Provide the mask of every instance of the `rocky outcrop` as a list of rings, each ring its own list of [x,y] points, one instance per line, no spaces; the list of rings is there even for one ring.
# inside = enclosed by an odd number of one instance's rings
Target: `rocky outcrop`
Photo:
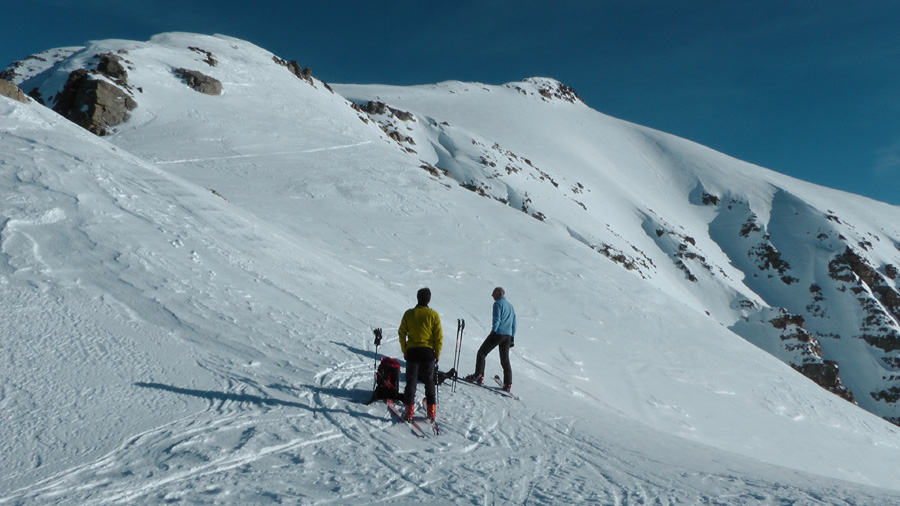
[[[88,70],[80,69],[70,74],[62,92],[57,95],[56,103],[53,109],[68,119],[99,136],[107,135],[112,127],[120,124],[130,118],[129,112],[138,106],[130,95],[117,86],[105,80],[99,79],[90,79]]]
[[[14,84],[8,81],[0,79],[0,95],[24,103],[29,103],[30,99]]]
[[[827,360],[823,360],[819,363],[807,363],[796,365],[792,365],[796,370],[820,386],[850,402],[855,402],[854,396],[843,384],[839,376],[839,367],[837,362]]]
[[[393,108],[382,102],[370,101],[364,105],[356,104],[351,104],[354,109],[372,119],[386,135],[399,144],[403,149],[409,153],[413,153],[417,152],[411,146],[415,146],[415,141],[411,136],[401,133],[401,130],[412,130],[408,126],[403,128],[399,122],[409,122],[416,123],[416,119],[412,113]],[[367,119],[361,115],[364,122],[368,123]],[[404,144],[408,144],[410,146],[402,146]]]
[[[505,86],[525,95],[531,94],[535,91],[539,95],[546,101],[551,101],[558,100],[573,103],[584,103],[583,101],[573,89],[554,79],[549,78],[532,77],[524,79],[523,83],[529,86],[524,87],[514,83],[509,83]],[[529,93],[529,89],[535,90]]]
[[[99,136],[107,135],[113,127],[130,119],[130,112],[136,108],[137,104],[132,97],[127,81],[127,62],[120,54],[105,53],[93,55],[98,64],[95,69],[82,68],[70,73],[62,90],[49,100],[54,110],[71,121]],[[42,104],[46,103],[37,87],[28,94]]]
[[[852,291],[859,293],[863,291],[863,286],[876,296],[883,307],[896,321],[900,321],[900,294],[886,281],[885,276],[892,279],[896,277],[896,267],[889,265],[885,266],[885,275],[881,274],[858,253],[848,246],[843,253],[835,257],[829,265],[829,271],[833,278],[842,281],[851,281],[852,277],[848,273],[855,274],[860,282],[859,287]]]
[[[566,101],[572,103],[583,103],[583,101],[573,89],[559,82],[551,81],[543,81],[538,93],[546,99],[554,99]]]
[[[309,84],[311,86],[316,87],[316,83],[317,79],[313,77],[311,69],[308,67],[301,68],[298,62],[293,60],[288,61],[273,55],[273,61],[279,65],[287,68],[293,75]],[[334,93],[331,87],[326,83],[319,81],[327,91]]]
[[[289,61],[286,66],[289,70],[297,77],[307,82],[312,85],[314,84],[310,67],[301,68],[297,61]]]
[[[222,84],[219,80],[196,71],[183,68],[174,69],[174,73],[183,79],[188,86],[198,92],[210,95],[221,95],[223,88]]]
[[[371,116],[373,115],[378,116],[385,115],[394,117],[401,121],[416,121],[412,113],[393,108],[382,102],[376,101],[369,101],[364,105],[360,105],[354,104],[354,108]]]
[[[880,272],[865,258],[864,253],[847,246],[843,252],[835,256],[828,265],[830,278],[842,283],[846,294],[856,298],[860,308],[862,319],[859,326],[859,334],[853,336],[869,344],[871,355],[880,359],[883,368],[882,385],[868,393],[874,400],[896,406],[900,401],[900,339],[900,294],[890,281],[895,278],[895,266],[889,265],[884,267],[885,275]],[[900,425],[900,417],[885,417],[896,424]]]
[[[778,358],[823,388],[850,402],[855,402],[854,396],[843,383],[840,377],[838,363],[824,359],[820,342],[804,327],[804,317],[789,312],[783,308],[761,308],[757,311],[749,314],[731,328],[752,343]],[[746,301],[748,310],[756,307],[753,303]]]
[[[97,67],[97,71],[102,74],[107,76],[121,86],[127,86],[127,72],[121,56],[111,53],[97,54],[96,56],[99,60]]]
[[[9,65],[6,69],[0,71],[0,81],[5,81],[12,82],[19,75],[16,70],[23,63],[17,61]]]
[[[198,47],[190,46],[188,49],[202,55],[206,57],[203,61],[209,65],[209,66],[214,67],[218,65],[218,62],[214,55],[209,51],[202,49]]]
[[[654,239],[660,249],[668,254],[676,267],[685,273],[685,278],[692,282],[699,282],[700,278],[689,266],[699,267],[715,275],[715,269],[697,247],[696,240],[692,237],[676,231],[671,225],[650,222],[644,224],[645,230],[652,226],[654,230]]]
[[[786,351],[795,355],[789,363],[793,368],[827,390],[851,402],[855,401],[854,396],[843,384],[839,375],[839,367],[837,362],[823,359],[821,346],[817,339],[804,328],[804,320],[802,316],[794,315],[782,310],[782,314],[768,321],[770,325],[782,332],[779,336],[782,345]]]

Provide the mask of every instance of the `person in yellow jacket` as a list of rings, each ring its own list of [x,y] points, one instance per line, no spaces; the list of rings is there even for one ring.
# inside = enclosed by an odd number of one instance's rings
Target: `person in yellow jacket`
[[[407,363],[406,374],[406,385],[404,393],[405,418],[411,419],[414,411],[417,384],[420,374],[425,378],[426,408],[428,418],[434,419],[436,408],[435,375],[436,365],[440,355],[442,340],[442,331],[439,315],[428,306],[431,299],[431,292],[429,288],[422,288],[417,293],[417,305],[404,313],[398,331],[401,350]]]

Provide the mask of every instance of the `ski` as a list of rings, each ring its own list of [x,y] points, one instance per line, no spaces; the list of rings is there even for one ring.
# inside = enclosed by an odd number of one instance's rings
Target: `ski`
[[[423,408],[426,410],[426,422],[430,425],[435,436],[439,436],[440,434],[439,428],[437,423],[435,419],[428,418],[427,413],[427,399],[423,398],[422,403]]]
[[[386,400],[386,404],[390,412],[395,416],[398,421],[405,422],[410,427],[412,434],[421,439],[426,437],[425,431],[413,420],[405,420],[404,418],[397,408],[396,404],[390,399]]]
[[[494,377],[493,377],[495,381],[501,389],[500,392],[510,397],[518,400],[518,397],[505,390],[503,390],[504,385],[499,375],[494,375]]]
[[[475,382],[465,380],[463,377],[459,377],[459,381],[466,384],[482,388],[486,390],[494,393],[501,396],[509,398],[518,400],[518,397],[510,393],[505,391],[500,388],[495,388],[487,385],[475,383]]]

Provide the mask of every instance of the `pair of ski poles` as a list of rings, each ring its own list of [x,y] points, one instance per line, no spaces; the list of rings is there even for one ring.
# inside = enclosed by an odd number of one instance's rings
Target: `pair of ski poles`
[[[453,374],[453,383],[451,386],[451,392],[455,392],[458,375],[459,362],[461,357],[461,347],[463,334],[465,326],[465,319],[457,319],[457,328],[456,341],[455,345],[453,367],[450,372]],[[436,402],[439,391],[439,385],[438,381],[439,373],[437,364],[435,364],[434,374]]]
[[[457,319],[457,329],[453,368],[454,374],[453,379],[453,383],[451,388],[451,392],[455,392],[459,373],[459,364],[461,353],[462,340],[465,326],[465,319]]]

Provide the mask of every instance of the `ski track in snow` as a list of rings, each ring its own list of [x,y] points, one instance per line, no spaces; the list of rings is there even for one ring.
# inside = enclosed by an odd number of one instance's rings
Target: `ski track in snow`
[[[419,501],[442,504],[604,504],[627,505],[725,504],[732,505],[773,504],[852,505],[823,491],[783,484],[749,481],[733,472],[712,473],[686,469],[674,473],[669,463],[653,461],[612,444],[579,436],[574,419],[543,420],[529,412],[527,401],[513,401],[461,386],[452,395],[445,385],[443,396],[452,396],[452,411],[438,413],[443,433],[419,441],[410,435],[405,424],[392,421],[384,405],[360,406],[321,392],[313,394],[312,412],[289,407],[266,408],[256,403],[210,400],[209,409],[132,437],[117,449],[91,463],[75,467],[1,499],[0,504],[114,504],[155,504],[163,502],[215,503],[219,500],[311,504],[406,504]],[[353,389],[365,375],[360,364],[339,366],[320,375],[320,388]],[[254,484],[253,475],[273,475],[286,486],[283,490],[269,490],[248,485],[237,489],[235,483]],[[322,482],[319,467],[345,469]],[[450,465],[464,467],[465,478],[443,472]],[[888,504],[873,496],[869,505]]]
[[[461,384],[453,394],[446,385],[440,392],[442,436],[414,440],[405,424],[394,422],[383,405],[358,405],[370,384],[373,363],[360,357],[336,360],[334,351],[311,343],[305,352],[331,359],[331,366],[308,372],[315,385],[297,385],[269,374],[265,386],[259,386],[266,371],[250,363],[251,374],[235,376],[241,364],[212,359],[198,364],[218,378],[222,390],[193,390],[154,384],[138,385],[168,396],[185,396],[202,399],[208,407],[200,412],[131,437],[120,446],[92,462],[79,465],[0,498],[0,504],[154,504],[178,501],[202,504],[224,500],[251,503],[345,504],[406,504],[412,501],[484,504],[716,504],[780,504],[785,501],[806,504],[842,504],[797,487],[748,482],[736,474],[684,470],[674,474],[669,464],[659,463],[608,442],[584,437],[575,418],[542,419],[531,411],[528,400],[514,401]],[[234,487],[235,483],[253,484],[253,475],[267,475],[267,487]],[[322,482],[322,468],[345,469]],[[446,474],[447,466],[461,466],[466,472]],[[273,490],[273,474],[283,488]],[[649,479],[646,471],[656,468]]]
[[[370,144],[374,141],[364,141],[345,145],[297,151],[290,151],[268,152],[264,153],[235,155],[220,157],[210,157],[160,161],[153,161],[154,165],[166,165],[203,162],[230,160],[249,158],[263,158],[271,156],[280,155],[308,154],[329,151],[353,148]]]
[[[451,394],[448,382],[439,392],[441,435],[415,439],[405,424],[393,421],[384,404],[360,405],[358,394],[367,394],[373,363],[360,357],[336,362],[314,374],[315,386],[273,384],[279,396],[271,395],[250,376],[222,375],[223,392],[182,389],[153,384],[139,385],[169,395],[185,395],[205,399],[207,409],[132,437],[119,447],[92,462],[80,465],[0,498],[0,504],[151,504],[179,502],[210,504],[225,500],[238,503],[359,504],[408,504],[415,501],[443,504],[599,504],[632,505],[720,504],[735,505],[780,504],[834,505],[854,504],[820,489],[821,485],[791,485],[791,472],[782,475],[786,483],[747,480],[740,471],[673,470],[673,465],[607,441],[588,437],[578,427],[584,423],[571,416],[545,419],[531,410],[527,391],[522,401],[509,400],[464,384]],[[205,364],[212,371],[235,370],[235,364]],[[873,495],[865,505],[890,504]],[[266,476],[265,486],[254,486],[256,476]],[[464,472],[446,473],[448,466],[461,467]],[[319,472],[327,467],[338,470],[333,474]]]

